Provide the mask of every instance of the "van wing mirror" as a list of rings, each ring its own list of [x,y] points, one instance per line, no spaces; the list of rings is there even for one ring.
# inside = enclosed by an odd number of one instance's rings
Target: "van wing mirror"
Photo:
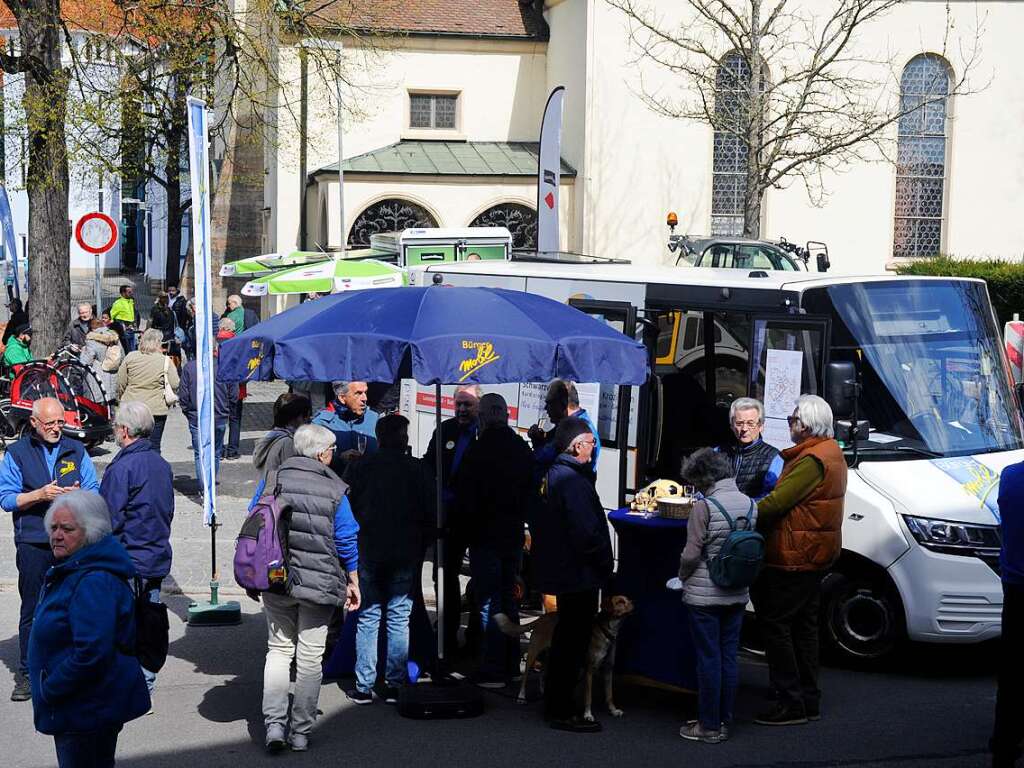
[[[856,367],[852,361],[833,361],[828,364],[826,372],[826,398],[833,411],[834,420],[849,420],[854,416],[856,409],[857,391],[858,387]]]

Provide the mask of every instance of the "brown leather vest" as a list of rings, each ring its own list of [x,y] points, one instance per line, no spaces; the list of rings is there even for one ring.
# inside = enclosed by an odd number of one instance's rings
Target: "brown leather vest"
[[[766,537],[765,565],[789,571],[815,571],[825,569],[835,562],[841,552],[841,529],[847,480],[847,465],[841,449],[833,438],[813,437],[781,452],[785,465],[779,480],[780,485],[800,459],[810,455],[818,459],[824,469],[824,478],[818,486],[771,529]]]

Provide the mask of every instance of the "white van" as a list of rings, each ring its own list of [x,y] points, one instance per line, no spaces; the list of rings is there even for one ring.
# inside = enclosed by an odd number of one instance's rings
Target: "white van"
[[[998,476],[1006,465],[1024,460],[1024,438],[1017,396],[1011,385],[985,282],[965,279],[876,276],[853,277],[727,269],[646,268],[628,264],[493,262],[436,265],[411,270],[411,283],[502,287],[541,294],[573,305],[648,343],[654,374],[644,387],[594,388],[591,413],[596,406],[602,441],[598,485],[606,508],[622,506],[631,493],[653,478],[677,476],[681,458],[694,449],[729,440],[728,407],[734,398],[747,395],[763,400],[767,410],[765,440],[783,449],[790,443],[785,419],[800,393],[821,394],[834,403],[838,418],[854,415],[871,429],[845,451],[851,467],[845,510],[842,557],[825,583],[823,602],[824,637],[846,654],[866,659],[883,657],[901,640],[972,643],[999,636],[1002,595],[999,578]],[[532,424],[538,409],[537,385],[503,388],[521,430]],[[854,379],[860,382],[855,415],[836,393],[852,393]],[[429,436],[429,418],[414,436]]]

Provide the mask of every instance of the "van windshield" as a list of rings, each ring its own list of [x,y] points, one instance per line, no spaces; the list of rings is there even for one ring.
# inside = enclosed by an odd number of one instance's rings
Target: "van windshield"
[[[941,456],[957,456],[1018,449],[1024,444],[1019,410],[1003,362],[1001,343],[984,283],[952,281],[901,281],[846,284],[808,291],[803,300],[807,311],[832,315],[834,324],[831,360],[853,360],[861,374],[860,418],[870,421],[871,433],[863,448],[880,454],[905,452]]]

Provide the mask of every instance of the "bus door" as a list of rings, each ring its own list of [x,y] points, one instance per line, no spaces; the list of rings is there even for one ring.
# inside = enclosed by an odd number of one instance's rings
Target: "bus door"
[[[764,403],[766,417],[764,435],[765,441],[780,449],[791,446],[787,418],[792,414],[799,396],[805,394],[824,395],[824,369],[828,361],[828,346],[830,323],[827,318],[798,315],[789,315],[782,317],[754,317],[751,341],[750,394]]]
[[[593,393],[597,400],[597,412],[587,409],[598,428],[601,439],[601,456],[598,474],[597,487],[605,507],[625,507],[628,494],[634,494],[637,489],[637,456],[638,434],[637,404],[639,400],[639,387],[602,385]],[[636,308],[629,302],[574,298],[569,298],[570,305],[602,321],[631,338],[637,338],[637,321]],[[581,406],[587,407],[583,401],[587,393],[587,384],[581,386]],[[615,472],[609,472],[609,459],[614,459]]]

